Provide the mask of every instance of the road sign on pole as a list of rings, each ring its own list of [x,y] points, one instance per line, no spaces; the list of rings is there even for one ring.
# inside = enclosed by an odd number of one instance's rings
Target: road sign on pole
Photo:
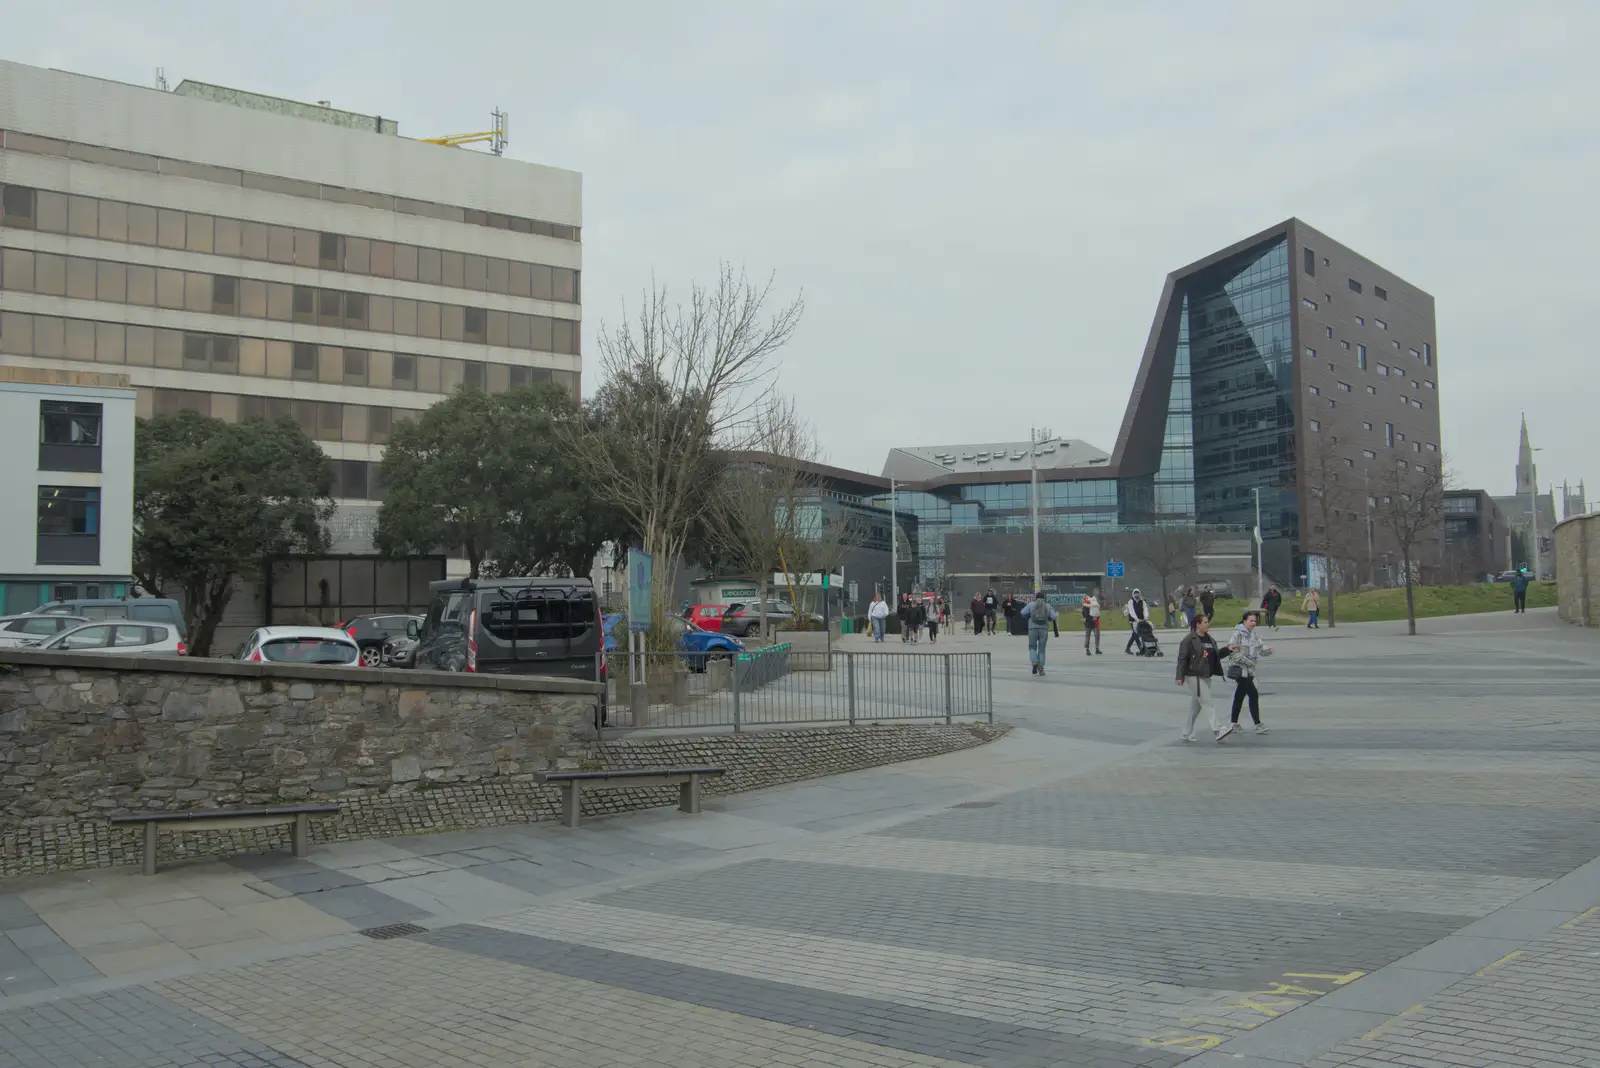
[[[1118,561],[1108,561],[1106,565],[1106,577],[1111,578],[1121,578],[1125,576],[1125,566],[1124,562]]]
[[[653,557],[637,549],[629,549],[627,565],[628,583],[628,630],[634,633],[648,632],[651,628],[652,604]]]

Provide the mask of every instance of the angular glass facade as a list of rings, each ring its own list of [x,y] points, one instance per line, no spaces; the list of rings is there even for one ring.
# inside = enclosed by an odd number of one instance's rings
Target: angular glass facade
[[[1295,542],[1299,537],[1294,419],[1294,374],[1287,238],[1279,238],[1185,280],[1178,355],[1186,361],[1192,398],[1193,507],[1195,520],[1204,525],[1254,525],[1256,488],[1261,490],[1262,538]],[[1163,454],[1163,473],[1167,473],[1175,425],[1168,415],[1168,447]],[[1167,503],[1179,507],[1184,501],[1171,484]],[[1174,460],[1173,475],[1182,462]]]
[[[1191,387],[1189,323],[1189,299],[1185,295],[1182,305],[1163,441],[1161,463],[1153,482],[1153,518],[1164,521],[1194,519],[1196,515],[1194,448],[1194,424]]]

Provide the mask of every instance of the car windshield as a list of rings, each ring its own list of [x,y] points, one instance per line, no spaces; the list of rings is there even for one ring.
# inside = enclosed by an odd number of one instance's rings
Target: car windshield
[[[350,664],[357,658],[351,645],[332,639],[312,637],[270,639],[262,645],[261,652],[263,659],[268,661],[307,664]]]

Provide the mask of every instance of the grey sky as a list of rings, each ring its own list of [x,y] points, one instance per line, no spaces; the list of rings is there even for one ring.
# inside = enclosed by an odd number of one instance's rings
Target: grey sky
[[[1600,381],[1582,323],[1593,317],[1600,229],[1600,79],[1591,44],[1600,36],[1600,5],[1591,0],[1386,2],[1030,2],[705,3],[585,2],[218,5],[157,0],[58,0],[9,10],[0,55],[143,84],[163,65],[173,83],[188,77],[397,117],[403,135],[423,136],[480,129],[495,104],[513,114],[511,155],[584,172],[586,338],[655,276],[671,284],[712,276],[720,257],[775,276],[782,295],[804,290],[808,314],[785,359],[784,382],[819,428],[832,462],[876,472],[891,445],[1005,438],[1038,422],[1111,449],[1166,271],[1294,214],[1436,296],[1444,447],[1464,483],[1510,493],[1520,410],[1527,410],[1543,482],[1589,477],[1600,496]]]

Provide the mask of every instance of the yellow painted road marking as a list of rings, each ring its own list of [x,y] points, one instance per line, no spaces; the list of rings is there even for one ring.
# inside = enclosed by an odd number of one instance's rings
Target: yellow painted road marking
[[[1325,991],[1295,985],[1276,982],[1269,982],[1266,990],[1247,992],[1252,994],[1281,995],[1308,997],[1314,997],[1324,995]]]
[[[1403,1011],[1370,1031],[1364,1036],[1366,1040],[1373,1040],[1379,1037],[1383,1032],[1403,1018],[1419,1011],[1426,1007],[1424,1003],[1419,1003]]]
[[[1507,954],[1476,972],[1474,977],[1480,977],[1486,975],[1513,960],[1521,957],[1525,955],[1524,951],[1518,950]]]
[[[1366,972],[1357,970],[1341,975],[1321,973],[1282,973],[1285,978],[1299,978],[1322,979],[1330,981],[1339,986],[1346,985],[1364,976]]]
[[[1258,999],[1247,994],[1241,996],[1236,1003],[1224,1006],[1225,1010],[1235,1008],[1258,1012],[1271,1017],[1279,1016],[1282,1012],[1299,1006],[1301,1003],[1292,999],[1276,998]],[[1273,1008],[1278,1006],[1283,1008]]]
[[[1592,916],[1600,915],[1600,906],[1595,906],[1590,908],[1578,916],[1562,925],[1562,929],[1572,929],[1576,927],[1581,923]]]
[[[1154,1047],[1177,1048],[1198,1051],[1209,1050],[1221,1045],[1225,1040],[1220,1036],[1196,1034],[1166,1033],[1160,1035],[1148,1037],[1142,1040],[1145,1045]]]

